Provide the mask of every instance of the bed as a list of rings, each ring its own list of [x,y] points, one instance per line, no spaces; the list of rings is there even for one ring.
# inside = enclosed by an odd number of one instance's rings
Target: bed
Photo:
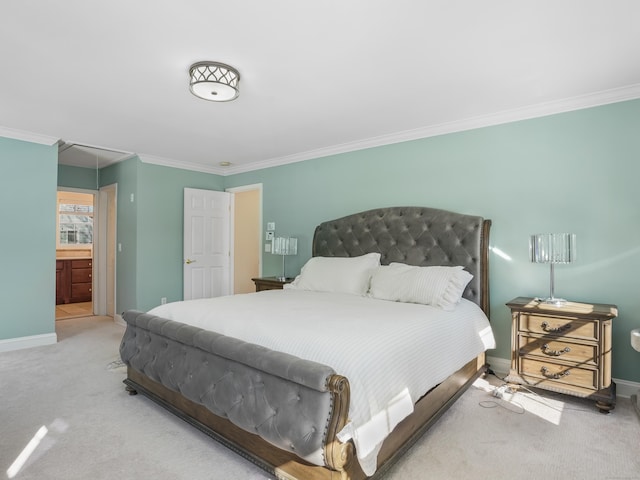
[[[378,322],[374,315],[395,316],[395,307],[421,315],[427,308],[441,316],[444,325],[464,312],[478,310],[486,321],[489,315],[488,262],[488,239],[491,222],[481,217],[422,207],[394,207],[371,210],[321,223],[314,231],[312,257],[289,289],[222,298],[203,313],[192,308],[207,301],[182,302],[148,312],[128,311],[123,314],[127,326],[119,351],[127,367],[126,390],[144,394],[242,456],[281,479],[317,480],[326,479],[356,480],[381,477],[442,414],[486,368],[484,350],[492,347],[493,335],[485,330],[469,335],[474,351],[466,347],[461,334],[448,334],[455,346],[448,349],[460,364],[446,373],[435,363],[411,369],[421,385],[409,387],[402,397],[383,392],[385,410],[362,426],[355,421],[361,416],[357,401],[369,384],[360,378],[343,374],[354,369],[347,360],[324,362],[326,351],[337,349],[347,336],[347,321],[329,321],[342,315],[340,309],[358,311],[359,321]],[[461,298],[441,309],[410,300],[392,302],[395,274],[431,273],[441,267],[469,277],[459,286]],[[367,281],[368,295],[348,295],[343,292],[315,292],[316,287],[308,282],[312,268],[366,266],[372,257],[384,267],[374,268]],[[298,350],[299,341],[290,340],[298,324],[289,319],[287,335],[274,334],[273,318],[256,316],[257,311],[277,311],[278,307],[291,311],[317,330],[311,337],[321,348],[311,345]],[[394,373],[382,371],[373,358],[387,358],[376,350],[370,361],[354,362],[374,365],[374,384],[394,384]],[[198,323],[198,317],[222,316],[224,321],[213,330]],[[371,425],[385,425],[388,430],[375,439],[374,445],[367,445]],[[338,285],[351,275],[334,274],[332,284]],[[245,310],[238,307],[240,300],[254,306]],[[324,306],[335,309],[321,312],[324,317],[313,317]],[[412,332],[413,324],[394,329]],[[249,332],[236,334],[235,325]],[[372,310],[361,314],[361,304]]]

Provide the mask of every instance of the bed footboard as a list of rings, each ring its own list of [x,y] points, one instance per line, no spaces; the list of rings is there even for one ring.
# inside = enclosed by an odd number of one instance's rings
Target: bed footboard
[[[335,441],[335,434],[346,424],[349,401],[349,386],[346,378],[336,374],[330,367],[202,329],[136,311],[127,311],[123,316],[127,326],[120,348],[121,357],[129,369],[129,385],[152,391],[158,385],[178,394],[247,432],[256,435],[270,443],[313,464],[326,466],[334,470],[342,470],[345,464],[351,462],[352,448]],[[153,382],[144,385],[144,377]]]

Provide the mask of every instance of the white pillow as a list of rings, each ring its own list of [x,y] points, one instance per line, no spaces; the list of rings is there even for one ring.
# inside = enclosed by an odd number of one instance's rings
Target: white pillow
[[[435,306],[445,310],[453,310],[462,297],[465,288],[473,277],[470,273],[464,270],[462,266],[447,267],[443,266],[420,267],[397,263],[391,263],[390,265],[379,267],[374,273],[371,280],[370,296],[379,299],[410,303],[417,303]]]
[[[359,295],[366,295],[369,289],[371,275],[380,264],[380,253],[370,253],[357,257],[313,257],[303,266],[300,273],[293,282],[283,287],[292,289],[344,293]]]

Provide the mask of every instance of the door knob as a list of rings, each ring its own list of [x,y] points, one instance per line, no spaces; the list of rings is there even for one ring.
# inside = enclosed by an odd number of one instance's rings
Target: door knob
[[[187,264],[195,263],[196,261],[197,260],[186,259],[185,262]]]

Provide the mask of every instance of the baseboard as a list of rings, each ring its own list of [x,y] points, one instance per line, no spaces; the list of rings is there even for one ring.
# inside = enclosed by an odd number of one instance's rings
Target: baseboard
[[[5,352],[41,346],[49,345],[57,343],[57,337],[56,333],[52,333],[48,334],[45,334],[0,340],[0,352]]]
[[[616,396],[624,398],[630,398],[632,394],[637,394],[640,390],[640,383],[615,378],[613,379],[616,384]],[[501,377],[505,376],[509,373],[510,367],[510,360],[496,357],[487,356],[487,363],[490,365],[491,369]]]
[[[114,322],[119,325],[122,326],[126,327],[126,323],[123,318],[120,314],[115,314],[114,317]]]
[[[510,370],[510,360],[497,357],[487,356],[486,359],[487,362],[490,366],[493,371],[501,377],[508,375]]]
[[[630,398],[632,395],[640,393],[640,383],[623,380],[614,378],[614,382],[616,383],[616,396],[624,398]]]

